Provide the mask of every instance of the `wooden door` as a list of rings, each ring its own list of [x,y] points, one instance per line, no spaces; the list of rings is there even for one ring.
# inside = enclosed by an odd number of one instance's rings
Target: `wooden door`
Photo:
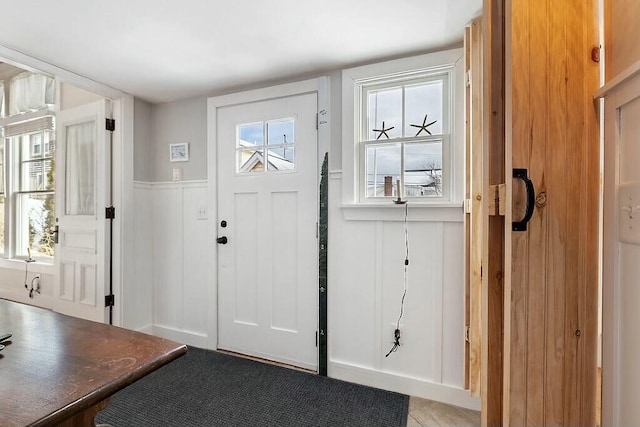
[[[318,313],[317,292],[318,275],[317,224],[318,212],[316,92],[225,107],[217,110],[217,151],[219,236],[227,238],[220,242],[218,261],[218,317],[218,348],[278,361],[316,371],[318,364],[316,338]]]
[[[505,250],[504,326],[504,360],[503,425],[595,425],[598,283],[599,148],[596,111],[592,97],[598,86],[599,64],[592,59],[592,49],[598,48],[597,3],[593,0],[568,0],[560,2],[520,0],[505,0],[505,66],[507,206]],[[513,169],[525,169],[534,191],[527,191],[522,179],[511,179]],[[532,214],[526,229],[514,230],[512,223],[527,216],[527,209]]]
[[[61,111],[57,114],[56,183],[56,219],[59,229],[55,257],[54,294],[53,309],[61,313],[105,323],[108,318],[108,311],[105,307],[106,283],[108,278],[107,261],[109,243],[106,238],[105,207],[109,205],[109,161],[108,132],[105,128],[105,119],[109,101],[103,100],[92,104]]]

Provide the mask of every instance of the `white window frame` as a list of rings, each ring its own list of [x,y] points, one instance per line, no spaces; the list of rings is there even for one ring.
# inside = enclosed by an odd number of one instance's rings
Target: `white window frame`
[[[9,214],[5,219],[5,233],[4,254],[0,257],[7,259],[25,260],[27,253],[20,252],[17,248],[29,246],[24,241],[24,235],[20,232],[28,227],[26,198],[33,194],[55,194],[55,190],[23,190],[22,185],[22,180],[32,178],[24,171],[25,163],[20,155],[25,149],[21,145],[25,142],[21,139],[26,135],[31,135],[46,132],[52,132],[55,141],[55,128],[38,131],[4,138],[5,162],[5,182],[5,209]],[[45,264],[52,265],[54,258],[50,256],[37,255],[33,258]],[[36,181],[38,175],[44,180],[45,169],[36,174]],[[28,146],[26,151],[33,155],[32,147]],[[43,136],[42,141],[52,141]]]
[[[449,98],[451,105],[450,127],[447,141],[443,141],[443,175],[447,171],[443,179],[447,184],[446,194],[441,198],[413,198],[410,203],[414,206],[429,208],[439,207],[460,210],[463,201],[464,161],[464,126],[463,49],[453,49],[445,51],[347,69],[342,71],[342,206],[347,211],[359,210],[369,207],[388,207],[393,204],[388,199],[364,197],[364,177],[360,174],[364,172],[364,153],[359,138],[362,130],[361,119],[361,87],[369,82],[396,79],[400,80],[432,73],[449,72]],[[349,219],[349,214],[345,211],[345,216]],[[462,215],[456,212],[455,217]]]
[[[359,186],[357,202],[361,204],[368,204],[387,203],[390,199],[386,197],[368,197],[366,180],[367,172],[367,165],[366,150],[368,146],[399,144],[401,149],[400,160],[401,168],[400,173],[404,176],[404,151],[407,144],[423,142],[438,143],[442,145],[442,194],[438,197],[401,197],[409,200],[413,203],[439,203],[451,201],[451,167],[451,149],[450,144],[453,114],[450,99],[453,92],[453,66],[432,67],[420,73],[409,73],[399,76],[386,76],[370,79],[365,79],[355,82],[359,93],[359,100],[356,105],[359,121],[357,137],[355,143],[359,145],[359,165],[357,176]],[[368,108],[367,95],[371,90],[400,87],[430,81],[443,81],[442,135],[411,137],[407,136],[387,139],[369,140],[362,137],[369,132],[366,116]],[[402,179],[402,189],[406,188],[405,183]],[[401,126],[404,128],[404,118]]]

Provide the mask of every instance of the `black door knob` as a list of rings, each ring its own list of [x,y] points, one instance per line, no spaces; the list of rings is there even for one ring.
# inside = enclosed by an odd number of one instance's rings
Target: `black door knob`
[[[226,236],[222,236],[217,238],[217,243],[220,244],[227,244],[228,240]]]

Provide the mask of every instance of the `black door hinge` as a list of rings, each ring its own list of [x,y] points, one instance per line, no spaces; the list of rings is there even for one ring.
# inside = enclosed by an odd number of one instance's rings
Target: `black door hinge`
[[[106,207],[105,213],[106,219],[115,219],[115,207],[111,206],[110,207]]]
[[[113,307],[115,304],[115,296],[112,294],[105,296],[105,307]]]
[[[115,131],[115,119],[106,118],[106,130],[111,132]]]

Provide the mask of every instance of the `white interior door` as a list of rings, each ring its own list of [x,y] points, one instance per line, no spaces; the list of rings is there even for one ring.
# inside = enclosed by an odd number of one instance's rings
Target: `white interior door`
[[[105,236],[106,223],[105,214],[109,189],[109,163],[110,159],[105,121],[109,101],[103,100],[95,103],[58,112],[56,120],[57,143],[56,156],[56,217],[58,228],[58,243],[55,250],[54,310],[66,314],[105,323],[108,316],[104,298],[106,291],[108,242]]]
[[[286,363],[313,370],[317,369],[316,329],[317,325],[318,256],[317,247],[317,132],[316,127],[317,95],[313,93],[220,108],[217,111],[218,235],[228,239],[226,244],[220,244],[218,249],[218,348]]]

